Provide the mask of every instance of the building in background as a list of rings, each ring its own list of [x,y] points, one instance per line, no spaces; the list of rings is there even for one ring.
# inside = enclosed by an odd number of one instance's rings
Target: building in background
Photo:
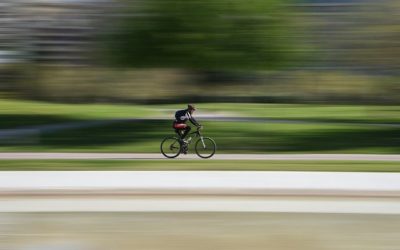
[[[0,3],[0,63],[11,63],[24,61],[54,64],[90,64],[90,56],[93,41],[95,40],[97,30],[101,28],[101,22],[106,15],[105,13],[111,6],[111,1],[89,0],[6,0]]]

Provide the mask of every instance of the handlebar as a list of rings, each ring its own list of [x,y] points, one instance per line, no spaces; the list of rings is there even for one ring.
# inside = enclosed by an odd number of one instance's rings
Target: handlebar
[[[204,129],[203,128],[203,126],[201,125],[196,127],[196,131],[191,133],[192,134],[196,134],[200,135],[200,130]]]

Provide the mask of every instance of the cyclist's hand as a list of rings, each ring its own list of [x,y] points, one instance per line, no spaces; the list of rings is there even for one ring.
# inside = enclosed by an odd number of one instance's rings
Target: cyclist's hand
[[[204,126],[200,125],[196,127],[200,130],[204,128],[202,127]]]

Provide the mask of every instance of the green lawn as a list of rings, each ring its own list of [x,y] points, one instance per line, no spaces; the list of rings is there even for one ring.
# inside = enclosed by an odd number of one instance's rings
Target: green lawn
[[[306,122],[304,123],[270,122],[266,121],[254,122],[245,121],[241,122],[221,122],[209,121],[205,122],[198,119],[205,126],[204,135],[214,138],[218,146],[218,152],[241,153],[297,153],[301,152],[330,153],[400,153],[400,126],[377,126],[372,123],[388,122],[400,124],[400,106],[356,106],[334,105],[296,105],[274,104],[197,104],[199,111],[207,113],[211,112],[219,114],[249,116],[290,120],[295,118]],[[121,121],[110,124],[80,129],[71,129],[49,133],[34,132],[25,138],[0,140],[0,151],[44,151],[77,152],[159,152],[159,144],[165,136],[173,134],[171,123],[174,111],[186,105],[142,105],[58,104],[30,101],[0,100],[0,128],[12,128],[30,125],[62,123],[117,118],[152,117],[162,115],[171,117],[171,120]]]
[[[0,160],[0,170],[11,170],[16,171],[21,170],[212,170],[244,170],[267,171],[334,171],[377,172],[400,172],[400,164],[397,162],[378,162],[356,161],[251,161],[237,160],[233,161],[227,160],[192,160],[166,159],[164,160]]]
[[[185,104],[164,105],[94,104],[59,104],[43,102],[18,100],[0,99],[0,128],[10,128],[23,125],[55,123],[73,121],[97,119],[132,118],[143,117],[152,117],[161,115],[173,118],[174,110],[185,108]],[[309,104],[248,104],[244,103],[240,104],[236,103],[202,103],[197,105],[199,113],[211,113],[223,115],[256,117],[278,119],[331,122],[350,122],[373,123],[400,123],[400,106],[355,105],[331,105]]]
[[[223,104],[201,104],[200,107],[210,111],[220,112],[224,111],[239,114],[243,116],[268,118],[296,120],[316,121],[329,122],[349,122],[372,123],[400,123],[400,106],[388,106],[366,105],[332,105],[310,104]]]
[[[400,128],[394,127],[383,127],[367,126],[362,124],[356,125],[321,124],[290,124],[268,123],[236,122],[213,122],[209,121],[204,123],[203,135],[212,137],[217,143],[217,153],[225,152],[232,153],[298,153],[302,152],[327,153],[400,153]],[[166,136],[173,134],[170,121],[162,120],[152,121],[120,122],[91,128],[66,130],[52,133],[34,135],[30,138],[10,140],[0,142],[0,151],[38,151],[73,152],[159,152],[159,146],[162,139]],[[189,149],[193,152],[192,144]]]
[[[162,113],[153,108],[145,105],[128,105],[106,104],[62,104],[33,101],[13,100],[0,100],[0,128],[10,128],[37,125],[84,121],[93,120],[97,120],[138,117],[158,116]]]

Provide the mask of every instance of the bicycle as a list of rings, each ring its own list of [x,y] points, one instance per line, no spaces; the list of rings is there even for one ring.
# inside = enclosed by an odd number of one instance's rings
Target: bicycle
[[[215,153],[216,149],[216,144],[214,140],[208,137],[203,137],[200,131],[202,127],[198,127],[195,132],[190,133],[186,143],[181,140],[177,130],[177,137],[173,136],[165,138],[161,143],[160,148],[161,152],[165,157],[170,158],[174,158],[178,156],[182,153],[184,153],[188,151],[189,146],[193,140],[192,136],[194,133],[196,139],[198,136],[199,138],[195,143],[195,151],[198,156],[202,158],[208,158],[212,157]]]

